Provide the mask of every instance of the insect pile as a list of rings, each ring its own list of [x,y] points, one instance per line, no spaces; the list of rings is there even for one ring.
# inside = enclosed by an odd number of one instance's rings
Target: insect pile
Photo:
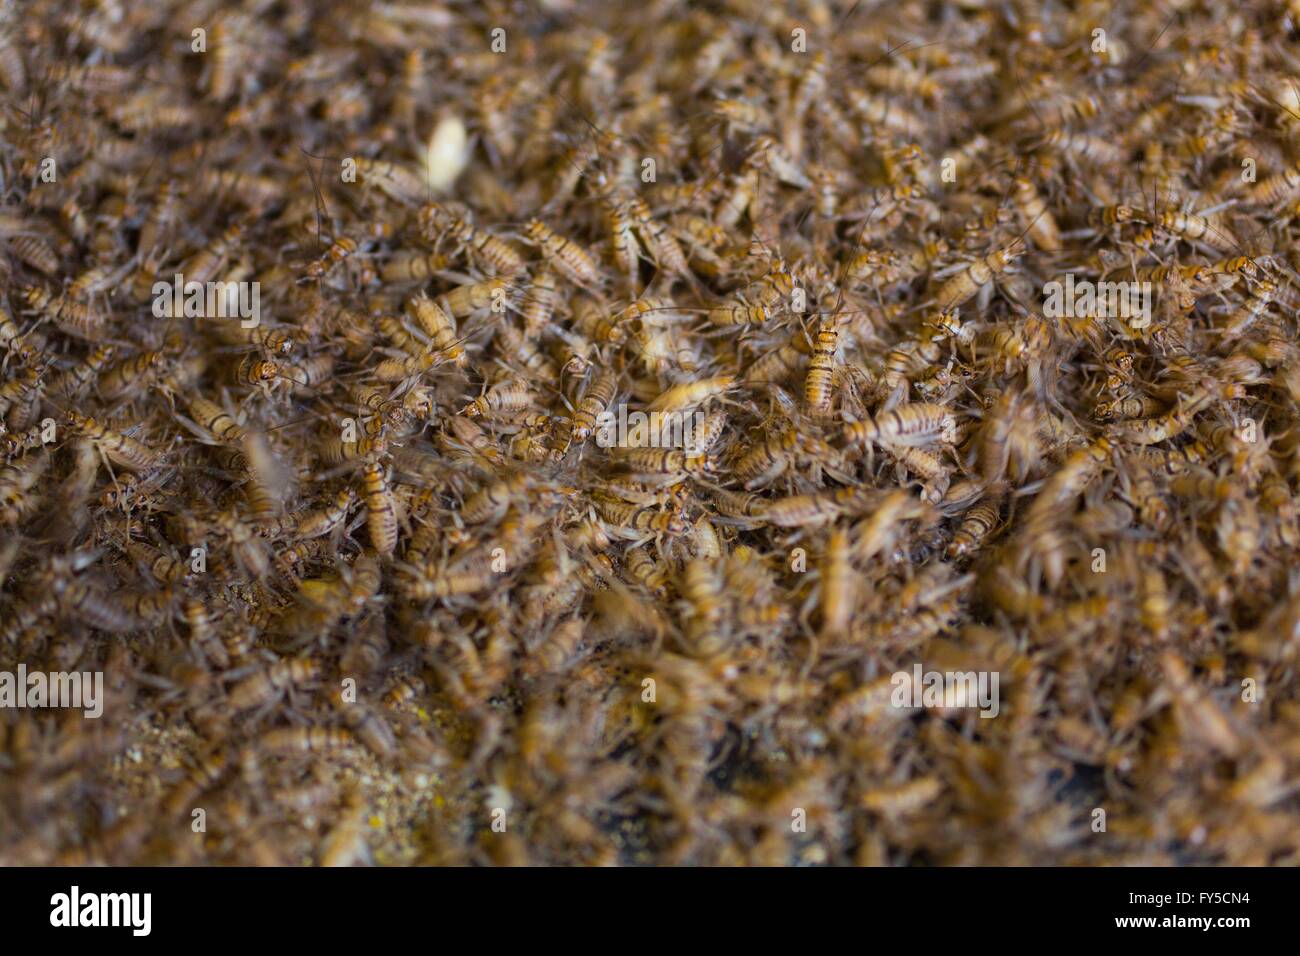
[[[0,861],[11,863],[987,864],[1300,862],[1299,576],[1300,387],[1295,242],[1300,194],[1294,4],[784,3],[596,3],[32,2],[0,23],[0,671],[102,674],[102,717],[60,708],[0,707]],[[921,708],[896,703],[914,669],[995,677],[996,707],[951,692]]]

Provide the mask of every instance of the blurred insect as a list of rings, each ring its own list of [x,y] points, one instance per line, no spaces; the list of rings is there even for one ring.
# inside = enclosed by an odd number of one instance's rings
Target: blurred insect
[[[321,668],[318,662],[308,659],[290,659],[278,662],[267,669],[247,678],[231,688],[228,700],[232,712],[237,713],[264,705],[293,686],[308,683],[320,678]]]
[[[381,465],[373,462],[366,466],[363,475],[364,497],[367,509],[367,525],[372,547],[380,555],[391,555],[395,548],[399,530],[395,504]]]

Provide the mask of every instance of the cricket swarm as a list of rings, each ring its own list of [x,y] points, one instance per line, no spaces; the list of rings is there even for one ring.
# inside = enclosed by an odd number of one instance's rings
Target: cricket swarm
[[[411,2],[7,2],[0,19],[0,862],[8,864],[1293,864],[1300,860],[1300,573],[1300,361],[1296,235],[1300,229],[1300,4],[953,2]],[[94,709],[62,698],[70,674],[103,681]],[[51,674],[49,698],[16,679]]]

